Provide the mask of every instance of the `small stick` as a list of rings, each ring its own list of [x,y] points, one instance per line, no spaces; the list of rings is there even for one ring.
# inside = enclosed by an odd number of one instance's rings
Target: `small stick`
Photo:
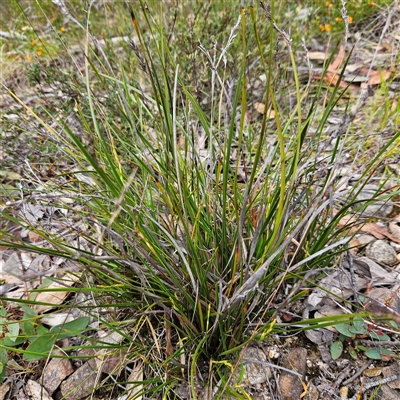
[[[346,386],[352,382],[359,376],[373,363],[373,360],[370,360],[362,366],[353,376],[344,382],[343,381],[343,386]]]

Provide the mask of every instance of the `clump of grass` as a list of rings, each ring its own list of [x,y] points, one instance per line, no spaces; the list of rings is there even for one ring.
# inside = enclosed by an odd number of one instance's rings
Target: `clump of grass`
[[[87,33],[85,72],[86,95],[75,106],[81,129],[78,133],[65,117],[47,123],[28,106],[24,106],[60,146],[73,169],[38,187],[41,203],[65,209],[81,224],[76,229],[70,216],[64,218],[65,236],[54,233],[43,224],[15,218],[6,206],[4,216],[43,237],[48,245],[40,247],[9,239],[4,231],[0,244],[58,256],[78,262],[92,278],[81,291],[92,290],[99,306],[123,310],[123,318],[100,318],[102,326],[120,331],[125,338],[121,345],[130,350],[127,364],[143,361],[143,396],[173,398],[179,382],[190,382],[191,396],[196,399],[197,381],[203,376],[203,385],[218,381],[216,399],[226,392],[239,394],[231,378],[238,352],[253,341],[268,341],[272,333],[288,331],[292,328],[279,320],[280,313],[309,292],[308,288],[347,251],[350,238],[345,227],[338,226],[341,218],[366,205],[355,202],[357,191],[335,192],[343,151],[341,134],[334,139],[332,151],[322,158],[319,153],[327,119],[342,97],[338,82],[332,90],[325,89],[321,83],[311,88],[300,86],[290,36],[274,21],[274,9],[263,6],[259,15],[250,7],[248,16],[242,8],[222,47],[207,48],[200,45],[208,71],[205,101],[193,92],[193,84],[182,79],[180,58],[170,45],[162,25],[163,17],[142,4],[131,14],[136,37],[131,46],[137,59],[136,75],[130,75],[97,45]],[[264,101],[266,107],[274,110],[274,120],[268,120],[266,112],[258,123],[248,124],[248,58],[250,37],[266,78]],[[275,46],[277,39],[283,43],[293,71],[288,89],[283,88],[277,97]],[[379,149],[365,168],[359,187],[365,184],[370,174],[392,149],[396,136]],[[228,76],[225,62],[233,43],[240,44],[241,59]],[[329,325],[344,319],[337,316],[299,322],[307,329]],[[269,26],[270,42],[260,41],[259,26]],[[26,192],[23,202],[38,201],[38,195]],[[290,108],[281,101],[294,93],[295,98]],[[317,126],[314,135],[308,136],[310,125]],[[106,288],[107,297],[102,297],[100,288]]]

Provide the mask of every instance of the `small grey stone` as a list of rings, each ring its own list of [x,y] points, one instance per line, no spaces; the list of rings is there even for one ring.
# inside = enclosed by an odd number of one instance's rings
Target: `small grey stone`
[[[365,245],[366,245],[372,242],[373,241],[375,241],[375,237],[371,235],[367,234],[362,234],[356,237],[356,238],[360,244]]]
[[[397,252],[395,253],[400,253],[400,243],[392,242],[390,242],[390,244],[394,249]]]
[[[378,262],[388,265],[394,264],[397,260],[396,256],[396,252],[393,247],[389,245],[386,241],[382,240],[376,240],[376,241],[368,245],[366,249],[366,256]]]
[[[269,366],[265,365],[268,361],[266,355],[261,349],[257,347],[249,346],[244,351],[241,357],[241,361],[243,362],[244,366],[244,374],[242,379],[239,384],[244,387],[252,386],[266,382],[272,375],[271,370]]]
[[[390,221],[388,225],[389,232],[395,237],[395,238],[400,239],[400,216],[397,216],[397,217]]]
[[[393,209],[393,204],[391,201],[371,200],[375,195],[379,189],[373,185],[368,185],[357,195],[357,200],[365,200],[366,202],[370,199],[371,201],[362,212],[362,215],[366,217],[387,217],[392,213]]]

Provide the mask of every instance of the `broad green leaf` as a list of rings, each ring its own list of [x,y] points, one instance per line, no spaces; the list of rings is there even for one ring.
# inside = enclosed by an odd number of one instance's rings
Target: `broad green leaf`
[[[397,323],[393,320],[391,320],[390,319],[389,324],[396,329],[399,329],[399,327]]]
[[[50,330],[51,333],[57,335],[57,340],[65,338],[74,336],[82,332],[86,328],[89,323],[89,317],[81,317],[67,323],[55,326]]]
[[[340,357],[343,351],[343,343],[339,341],[335,341],[331,346],[330,352],[331,352],[332,359],[336,360],[337,359]]]
[[[352,347],[350,347],[349,346],[348,351],[350,355],[353,359],[357,360],[358,358],[356,350]]]
[[[0,348],[0,381],[1,383],[5,375],[6,371],[5,367],[6,367],[8,359],[7,350]],[[0,345],[3,343],[1,339],[0,341]]]
[[[362,304],[366,302],[367,300],[365,296],[361,294],[358,296],[358,301]]]
[[[7,323],[7,319],[6,318],[7,314],[6,309],[2,307],[1,309],[0,307],[0,332],[1,334],[4,330],[3,325]]]
[[[29,341],[33,341],[36,337],[36,331],[35,326],[33,322],[33,320],[27,320],[22,323],[22,336],[26,337]]]
[[[368,349],[365,353],[366,356],[371,359],[381,360],[381,354],[380,349],[376,348],[372,348],[374,349]]]
[[[382,349],[384,348],[380,349],[380,354],[383,355],[394,355],[396,354],[392,351],[394,350],[388,349]]]
[[[355,317],[352,323],[352,326],[349,327],[349,331],[353,333],[354,334],[366,334],[367,332],[367,326],[361,317]]]
[[[56,326],[49,331],[40,324],[37,328],[38,336],[27,348],[23,356],[24,360],[29,361],[39,360],[40,359],[47,356],[56,342],[61,339],[74,336],[82,332],[87,326],[89,322],[89,317],[82,317],[68,323]],[[36,353],[38,354],[28,354],[28,352]]]
[[[46,327],[41,324],[38,324],[37,329],[36,327],[37,333],[37,335],[38,337],[44,335],[48,333],[49,331]]]
[[[37,314],[36,310],[35,310],[27,304],[21,303],[18,305],[23,309],[25,313],[24,316],[24,320],[25,318],[29,319],[29,317],[33,317],[37,315]]]
[[[13,323],[9,323],[7,327],[8,327],[8,332],[5,336],[13,342],[15,342],[18,337],[20,328],[20,324],[17,322]]]
[[[20,344],[24,343],[27,341],[27,337],[23,336],[19,336],[14,340],[12,340],[8,337],[4,337],[3,342],[4,345],[10,347],[16,346]]]
[[[352,322],[352,325],[357,329],[361,329],[361,328],[364,324],[364,322],[363,318],[359,317],[355,317]]]
[[[55,343],[58,339],[56,335],[45,334],[39,337],[35,340],[26,348],[26,352],[23,356],[23,359],[27,361],[32,361],[39,360],[44,357],[48,356],[48,355]],[[27,352],[37,353],[35,354],[30,354]]]
[[[379,333],[379,334],[375,331],[373,331],[369,333],[369,334],[372,339],[374,339],[382,341],[390,341],[390,337],[386,334],[382,332]]]
[[[366,326],[358,327],[350,326],[348,331],[354,335],[365,335],[367,332],[367,328]]]
[[[339,332],[347,337],[351,337],[355,334],[350,331],[349,332],[350,325],[348,324],[338,324],[334,326]]]

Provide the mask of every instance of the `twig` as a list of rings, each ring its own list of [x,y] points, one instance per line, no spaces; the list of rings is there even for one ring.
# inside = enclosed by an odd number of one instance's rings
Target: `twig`
[[[345,377],[347,377],[349,375],[351,368],[351,366],[348,366],[348,367],[344,369],[340,375],[338,377],[335,382],[334,387],[336,388],[341,384]]]
[[[15,32],[8,32],[0,31],[0,37],[2,37],[6,39],[10,39],[27,40],[27,37],[24,35],[19,34]]]
[[[369,389],[373,387],[382,385],[395,380],[399,377],[396,375],[394,375],[387,378],[365,384],[361,390],[362,393]],[[357,400],[360,393],[358,391],[349,399],[345,399],[341,398],[341,400]]]
[[[372,340],[362,339],[357,341],[360,343],[366,345],[371,345],[378,346],[376,345],[383,346],[399,346],[400,344],[400,340],[392,341],[391,340],[385,341],[380,341]]]
[[[362,366],[353,376],[344,382],[343,381],[343,386],[346,386],[352,382],[359,376],[373,363],[373,360],[370,360]]]

